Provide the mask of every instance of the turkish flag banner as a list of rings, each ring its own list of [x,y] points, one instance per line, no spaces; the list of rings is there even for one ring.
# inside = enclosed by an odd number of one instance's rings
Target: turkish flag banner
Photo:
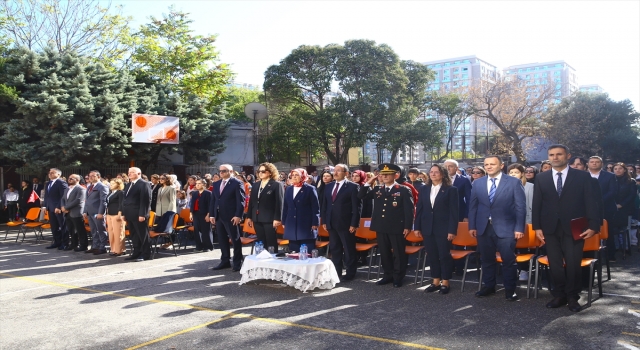
[[[40,198],[36,192],[37,191],[32,191],[30,196],[28,200],[27,199],[27,203],[34,203],[38,200],[40,199]]]

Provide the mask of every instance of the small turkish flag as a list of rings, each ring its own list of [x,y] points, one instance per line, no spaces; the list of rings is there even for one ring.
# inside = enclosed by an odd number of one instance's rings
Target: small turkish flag
[[[38,200],[40,199],[40,198],[36,192],[37,191],[32,191],[30,196],[27,202],[28,203],[34,203]]]

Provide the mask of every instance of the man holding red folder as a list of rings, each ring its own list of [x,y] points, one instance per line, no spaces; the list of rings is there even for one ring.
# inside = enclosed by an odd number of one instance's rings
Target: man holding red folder
[[[571,311],[578,312],[581,308],[578,302],[581,286],[581,261],[583,253],[584,240],[593,236],[600,228],[602,222],[589,173],[567,167],[568,161],[571,156],[568,148],[563,145],[551,145],[548,149],[548,157],[553,170],[541,173],[537,176],[535,181],[532,211],[532,224],[537,236],[546,247],[550,266],[551,274],[555,287],[552,291],[554,299],[547,304],[547,308],[556,308],[567,305]],[[587,229],[574,237],[572,233],[572,226],[579,229],[580,225],[576,225],[577,221],[572,224],[572,219],[586,218]]]

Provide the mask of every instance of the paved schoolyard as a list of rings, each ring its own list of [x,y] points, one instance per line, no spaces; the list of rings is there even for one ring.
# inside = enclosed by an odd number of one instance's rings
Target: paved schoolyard
[[[378,286],[366,280],[366,269],[360,269],[355,281],[338,284],[332,291],[318,290],[306,293],[269,281],[238,286],[240,275],[229,270],[213,271],[209,269],[218,263],[219,251],[197,254],[188,249],[176,257],[163,253],[154,260],[137,263],[111,257],[43,249],[49,244],[29,239],[16,243],[10,237],[0,243],[0,349],[125,349],[134,348],[157,349],[280,349],[297,348],[320,349],[403,349],[407,348],[490,349],[631,349],[640,347],[640,317],[640,252],[611,266],[613,279],[604,283],[605,296],[593,303],[592,307],[575,314],[564,308],[549,310],[543,306],[550,299],[547,290],[540,291],[539,299],[526,299],[524,288],[519,291],[520,302],[505,302],[502,289],[493,297],[478,299],[472,296],[478,284],[468,283],[464,293],[459,292],[460,282],[453,282],[450,295],[427,295],[407,276],[404,287]],[[478,278],[473,272],[469,278],[473,281]]]

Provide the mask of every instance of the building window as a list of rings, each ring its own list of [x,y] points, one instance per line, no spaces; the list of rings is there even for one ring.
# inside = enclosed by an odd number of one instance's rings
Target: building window
[[[463,81],[462,84],[462,86],[468,86],[468,81]]]
[[[468,74],[462,74],[462,79],[468,79]]]
[[[561,75],[561,72],[559,71],[554,71],[554,75]]]
[[[465,67],[463,68],[462,69],[463,73],[464,72],[468,71],[468,69],[469,68]]]
[[[446,69],[442,72],[446,75],[448,75],[450,72],[450,70],[448,69]]]
[[[519,74],[520,73],[523,72],[523,69],[518,69]]]
[[[456,73],[460,72],[459,71],[459,68],[454,68],[453,72]]]

